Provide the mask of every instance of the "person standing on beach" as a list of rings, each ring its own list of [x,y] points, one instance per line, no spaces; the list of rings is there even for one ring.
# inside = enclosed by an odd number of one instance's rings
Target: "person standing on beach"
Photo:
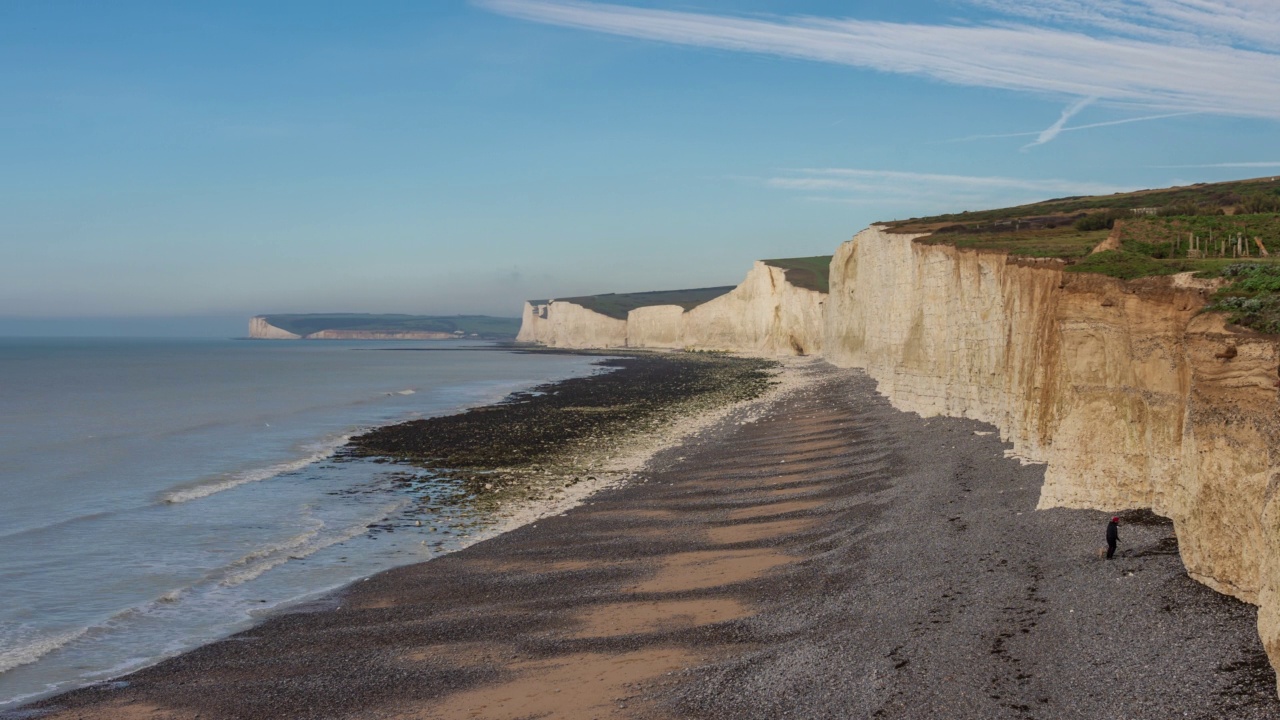
[[[1119,517],[1113,517],[1107,527],[1106,534],[1107,548],[1106,559],[1112,559],[1115,552],[1118,541],[1118,529]]]

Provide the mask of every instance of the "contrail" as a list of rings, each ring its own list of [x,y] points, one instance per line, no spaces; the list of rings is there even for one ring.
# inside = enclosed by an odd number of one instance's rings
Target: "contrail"
[[[1202,114],[1198,112],[1178,112],[1122,119],[1061,128],[1061,132],[1067,132],[1104,127],[1147,121]],[[942,142],[965,142],[974,140],[1038,136],[1044,131],[1031,131],[1026,132],[974,135]]]
[[[1086,97],[1075,102],[1063,110],[1059,119],[1052,125],[1039,133],[1037,140],[1023,147],[1022,150],[1045,144],[1053,140],[1062,132],[1065,125],[1071,118],[1090,105],[1097,101],[1097,97]]]

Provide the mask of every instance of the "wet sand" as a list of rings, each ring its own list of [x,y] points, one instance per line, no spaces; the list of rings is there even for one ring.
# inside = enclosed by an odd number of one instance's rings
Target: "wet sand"
[[[660,453],[641,477],[571,510],[431,562],[380,573],[332,598],[109,684],[62,695],[31,707],[55,718],[929,718],[1280,717],[1272,673],[1256,636],[1254,608],[1214,593],[1185,577],[1168,522],[1147,513],[1126,513],[1117,560],[1098,559],[1107,512],[1034,509],[1044,469],[1003,458],[1005,447],[979,423],[895,412],[862,374],[813,365],[814,380],[758,416],[731,415],[684,445]]]

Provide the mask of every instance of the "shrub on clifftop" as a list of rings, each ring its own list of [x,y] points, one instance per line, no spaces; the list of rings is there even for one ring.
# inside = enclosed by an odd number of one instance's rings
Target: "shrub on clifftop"
[[[1214,297],[1214,302],[1205,309],[1224,312],[1230,314],[1230,322],[1265,333],[1280,334],[1280,265],[1268,263],[1235,263],[1222,269],[1221,276],[1233,280],[1230,284],[1219,291]]]

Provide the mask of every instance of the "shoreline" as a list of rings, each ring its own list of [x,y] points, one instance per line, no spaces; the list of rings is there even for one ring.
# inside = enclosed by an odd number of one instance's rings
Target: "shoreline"
[[[1108,513],[1082,510],[1035,510],[1045,470],[1003,457],[1007,446],[978,421],[921,417],[893,409],[864,374],[807,362],[791,368],[800,381],[752,407],[728,413],[677,445],[658,451],[633,483],[603,491],[584,504],[432,561],[381,572],[340,592],[327,607],[304,608],[128,677],[124,686],[90,688],[29,706],[54,718],[419,718],[630,717],[769,718],[782,716],[919,718],[1274,717],[1280,711],[1269,666],[1253,628],[1257,609],[1214,593],[1185,576],[1168,522],[1152,515],[1125,514],[1119,557],[1110,563],[1095,556]]]
[[[648,433],[643,442],[617,443],[628,447],[625,452],[598,452],[593,459],[599,467],[592,479],[566,483],[563,473],[541,479],[537,488],[540,494],[533,497],[505,497],[496,502],[475,503],[466,499],[446,508],[436,517],[418,511],[407,514],[401,510],[368,526],[367,534],[380,535],[405,525],[439,525],[444,532],[432,545],[446,548],[434,557],[411,560],[408,565],[431,561],[545,517],[569,510],[600,489],[617,486],[638,469],[649,455],[726,412],[728,408],[700,410],[680,406],[679,399],[669,397],[661,402],[671,423],[657,433]],[[487,348],[504,353],[568,355],[600,358],[596,365],[615,365],[607,371],[549,381],[507,393],[499,398],[442,416],[397,420],[350,435],[318,462],[333,464],[348,459],[391,463],[384,466],[393,476],[411,477],[413,473],[398,472],[395,467],[411,461],[404,458],[390,458],[374,453],[349,458],[352,440],[380,432],[472,414],[498,412],[527,397],[561,392],[566,386],[592,386],[605,376],[622,371],[628,358],[652,365],[672,364],[680,353],[610,352],[547,350],[507,344]],[[0,709],[0,718],[25,717],[27,709],[65,695],[119,682],[119,678],[139,672],[219,640],[212,639],[174,655],[161,656],[126,672],[72,688],[33,694],[16,706]],[[369,576],[363,576],[326,588],[314,588],[260,616],[247,627],[227,631],[233,635],[251,630],[275,615],[331,603],[332,597]],[[371,348],[375,350],[448,351],[456,348]],[[403,502],[413,505],[412,492],[406,485]],[[374,575],[402,565],[370,570]],[[731,363],[744,362],[755,366],[759,361],[733,359]],[[694,417],[698,413],[710,413],[705,417]]]
[[[797,363],[712,354],[633,350],[609,351],[524,350],[601,358],[595,365],[612,370],[544,384],[511,394],[499,402],[448,415],[389,424],[351,438],[337,455],[410,465],[458,487],[452,496],[431,496],[423,504],[427,513],[441,506],[462,506],[480,519],[502,518],[504,528],[517,527],[521,520],[573,507],[578,499],[619,484],[641,469],[652,455],[717,420],[744,403],[754,403],[794,386],[797,376],[788,369]]]

